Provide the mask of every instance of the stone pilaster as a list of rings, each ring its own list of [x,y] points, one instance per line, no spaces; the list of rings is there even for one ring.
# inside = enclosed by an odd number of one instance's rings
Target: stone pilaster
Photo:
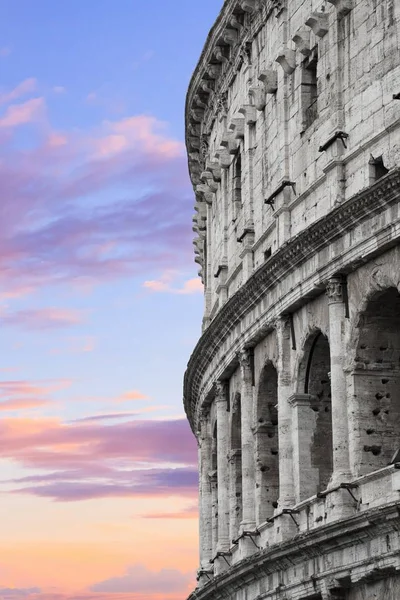
[[[278,352],[278,362],[277,366],[278,378],[278,425],[279,447],[279,499],[278,504],[280,509],[291,507],[294,502],[293,467],[292,433],[292,422],[291,407],[288,400],[291,394],[291,380],[290,365],[291,343],[290,321],[285,316],[276,320],[274,324],[276,333]]]
[[[212,549],[212,496],[211,483],[209,475],[211,468],[211,463],[212,443],[210,427],[209,416],[204,415],[201,422],[199,436],[198,440],[199,444],[199,507],[200,559],[199,582],[200,585],[208,581],[208,577],[204,577],[201,573],[211,570],[210,560],[213,558]]]
[[[349,438],[347,408],[346,381],[343,362],[345,353],[344,342],[346,319],[345,297],[344,296],[346,283],[343,277],[339,276],[330,279],[326,287],[329,307],[329,330],[331,373],[332,432],[333,448],[333,473],[330,485],[335,485],[339,483],[348,481],[350,477],[349,454]]]
[[[240,535],[244,532],[254,530],[256,525],[255,520],[255,454],[253,429],[254,413],[253,386],[253,381],[251,365],[251,358],[249,350],[245,349],[239,353],[239,359],[241,374],[241,425],[242,447],[242,520],[240,528]],[[242,537],[240,541],[240,546],[241,556],[244,557],[254,552],[255,547],[248,538]]]
[[[311,408],[312,396],[308,394],[294,394],[289,399],[289,403],[292,408],[292,435],[293,457],[293,475],[295,499],[296,504],[314,495],[318,490],[318,469],[312,466],[311,447],[316,425],[316,414]]]
[[[216,394],[215,398],[217,421],[217,461],[218,483],[218,533],[217,552],[224,552],[228,551],[230,546],[229,537],[229,476],[228,453],[228,423],[227,400],[227,388],[225,382],[219,381],[216,384]]]

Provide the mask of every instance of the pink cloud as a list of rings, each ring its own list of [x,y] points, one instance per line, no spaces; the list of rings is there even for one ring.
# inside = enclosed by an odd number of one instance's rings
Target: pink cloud
[[[197,489],[196,444],[185,418],[166,421],[148,420],[124,421],[112,424],[100,418],[69,424],[62,423],[56,419],[42,418],[3,418],[0,422],[0,452],[3,458],[9,458],[22,467],[49,471],[39,475],[28,475],[13,481],[19,487],[7,488],[9,492],[30,494],[51,498],[57,501],[73,501],[109,497],[166,496],[196,497]]]
[[[107,593],[146,594],[156,594],[165,592],[172,593],[183,593],[187,590],[189,585],[194,583],[194,572],[184,573],[174,569],[163,569],[159,571],[150,570],[146,567],[142,565],[133,565],[127,569],[123,575],[114,577],[95,584],[91,586],[91,591]]]
[[[0,118],[0,128],[12,128],[30,123],[39,119],[43,113],[45,105],[43,98],[34,98],[20,104],[15,104],[8,107],[3,117]]]
[[[14,411],[18,410],[35,408],[50,404],[52,403],[49,399],[41,398],[37,398],[27,397],[25,398],[14,398],[6,400],[0,400],[0,411]]]
[[[144,394],[137,390],[130,390],[117,397],[115,400],[116,402],[120,402],[138,400],[146,400],[150,399]]]
[[[35,78],[28,78],[23,81],[10,91],[8,92],[0,92],[0,105],[7,104],[27,94],[29,94],[35,91],[37,87],[37,82]],[[0,54],[1,56],[1,49]]]
[[[193,505],[189,506],[182,510],[174,512],[166,512],[150,513],[142,515],[141,514],[142,518],[151,519],[158,519],[162,520],[173,519],[198,519],[198,504]]]
[[[2,202],[0,208],[0,290],[23,286],[36,287],[43,284],[90,279],[93,283],[140,273],[157,272],[172,264],[178,267],[192,265],[192,258],[190,218],[192,197],[182,143],[169,138],[165,133],[165,126],[152,117],[137,116],[114,122],[107,122],[91,132],[70,134],[52,131],[49,124],[38,124],[40,144],[31,150],[21,151],[4,143],[0,150],[0,183],[2,191]],[[27,122],[40,106],[30,104],[9,107],[2,124],[13,124]],[[109,199],[107,203],[95,201],[105,193]]]
[[[176,287],[176,281],[178,274],[173,271],[169,270],[164,272],[160,279],[146,281],[142,284],[144,288],[152,292],[161,293],[168,293],[182,295],[188,295],[200,293],[204,293],[203,285],[199,277],[193,278],[183,282],[180,286]]]
[[[27,309],[13,312],[0,314],[0,322],[7,325],[14,325],[25,328],[38,330],[68,327],[82,323],[83,319],[83,315],[81,311],[69,309],[64,309],[50,307],[41,309]]]

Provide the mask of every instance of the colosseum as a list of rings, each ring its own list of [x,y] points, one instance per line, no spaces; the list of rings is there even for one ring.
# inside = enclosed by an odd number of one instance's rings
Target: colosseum
[[[199,446],[200,498],[200,562],[197,587],[190,600],[400,600],[400,26],[400,0],[225,0],[191,79],[186,104],[186,137],[190,174],[196,197],[194,222],[196,259],[205,288],[205,310],[201,337],[189,361],[184,384],[185,410]]]

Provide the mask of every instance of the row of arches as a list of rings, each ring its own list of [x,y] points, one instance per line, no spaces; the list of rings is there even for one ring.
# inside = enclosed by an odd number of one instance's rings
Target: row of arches
[[[400,295],[396,288],[389,288],[372,296],[359,318],[357,335],[350,365],[347,369],[347,413],[342,415],[349,423],[349,450],[353,476],[357,477],[387,466],[400,446]],[[299,429],[296,433],[299,446],[297,470],[304,472],[306,482],[298,491],[296,499],[301,501],[328,487],[333,471],[333,437],[331,383],[331,355],[328,337],[320,330],[315,330],[306,341],[297,374],[294,395],[302,401],[298,419]],[[258,378],[254,398],[254,444],[256,519],[258,525],[272,517],[279,501],[279,440],[278,373],[273,363],[267,359]],[[237,536],[242,516],[241,413],[241,393],[236,391],[230,396],[230,446],[228,450],[230,498],[230,525],[229,530],[231,541]],[[216,455],[212,462],[216,464]]]

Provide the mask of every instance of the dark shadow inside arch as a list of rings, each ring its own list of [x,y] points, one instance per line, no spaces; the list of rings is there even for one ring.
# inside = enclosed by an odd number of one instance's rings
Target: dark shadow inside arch
[[[359,333],[353,375],[353,397],[355,420],[353,427],[357,432],[358,446],[355,452],[355,471],[360,475],[388,466],[400,445],[400,294],[396,288],[392,287],[374,295],[368,302],[365,310],[361,315],[358,325]]]
[[[299,365],[298,384],[298,393],[301,401],[294,410],[298,411],[296,417],[298,425],[298,451],[301,458],[299,466],[299,496],[301,500],[327,488],[332,475],[333,465],[332,418],[330,369],[330,347],[327,337],[319,330],[315,330],[305,342],[303,359]]]
[[[236,393],[231,401],[231,446],[229,459],[230,463],[230,536],[231,542],[238,538],[240,525],[242,518],[242,458],[241,422],[241,397],[240,393]]]
[[[260,377],[257,396],[255,436],[256,464],[256,479],[257,501],[256,505],[257,515],[257,524],[261,523],[273,515],[274,511],[278,504],[279,492],[279,461],[278,438],[278,389],[277,372],[272,363],[268,362],[262,370]]]

